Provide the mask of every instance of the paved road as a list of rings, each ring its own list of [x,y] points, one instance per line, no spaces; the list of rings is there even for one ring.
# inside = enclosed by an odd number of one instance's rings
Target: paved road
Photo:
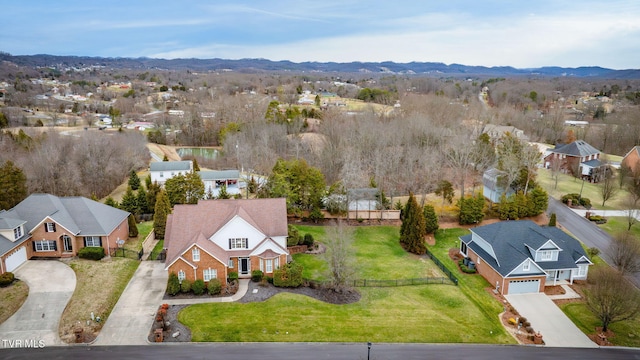
[[[29,287],[29,294],[27,299],[20,309],[11,317],[0,325],[0,348],[6,347],[10,340],[15,345],[15,341],[30,342],[34,341],[43,346],[63,345],[58,332],[60,318],[76,287],[76,277],[74,272],[68,265],[56,260],[28,260],[14,272],[17,278],[27,283]]]
[[[244,359],[312,360],[325,359],[347,359],[351,360],[368,359],[366,343],[352,344],[330,343],[233,343],[199,344],[190,343],[172,345],[168,344],[145,346],[126,346],[58,347],[33,350],[0,350],[0,359],[90,359],[95,360],[114,359]],[[437,344],[373,344],[370,353],[370,360],[397,359],[407,360],[442,359],[462,359],[485,360],[505,359],[534,360],[559,359],[574,360],[617,359],[615,360],[640,359],[640,351],[636,349],[608,348],[587,349],[559,348],[524,346],[479,345],[475,344],[461,345]]]
[[[530,294],[524,294],[504,295],[510,304],[517,309],[520,314],[528,319],[534,329],[542,334],[546,346],[553,347],[597,348],[598,346],[587,337],[560,309],[545,293],[532,293]]]
[[[164,268],[164,263],[156,261],[142,261],[121,296],[97,338],[95,342],[96,345],[138,345],[147,344],[147,338],[157,310],[162,301],[166,287],[168,275]]]
[[[611,265],[611,260],[606,254],[612,240],[611,236],[592,222],[588,220],[584,217],[576,213],[571,209],[559,201],[549,197],[549,203],[547,213],[556,213],[557,222],[581,241],[588,247],[597,247],[600,251],[600,257]],[[640,287],[640,272],[629,278],[634,282],[637,287]]]

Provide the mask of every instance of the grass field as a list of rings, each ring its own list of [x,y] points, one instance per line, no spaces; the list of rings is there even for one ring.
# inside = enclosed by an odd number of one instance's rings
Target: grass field
[[[60,320],[59,330],[61,339],[67,342],[73,342],[74,336],[73,331],[75,327],[80,326],[84,328],[84,332],[88,339],[99,331],[111,312],[139,264],[139,261],[126,258],[113,258],[97,261],[82,259],[74,259],[69,264],[76,274],[76,288]],[[103,319],[102,323],[92,322],[87,327],[86,323],[90,318],[91,312]]]
[[[342,305],[327,304],[308,297],[287,293],[281,293],[262,303],[214,303],[189,306],[179,314],[179,320],[192,330],[193,341],[294,341],[315,342],[319,341],[340,342],[447,342],[512,344],[516,341],[504,331],[495,310],[501,307],[494,299],[489,311],[477,307],[487,298],[480,296],[480,300],[468,297],[461,288],[451,285],[424,285],[389,288],[357,288],[362,297],[358,303]],[[406,253],[400,248],[398,240],[399,227],[375,226],[355,228],[355,245],[358,277],[379,279],[423,277],[440,272],[432,262]],[[319,260],[296,255],[296,259],[310,267],[309,273],[314,274],[322,273],[323,268]],[[324,231],[321,227],[297,226],[301,234],[312,233],[315,239],[321,241]],[[470,281],[467,286],[472,286],[479,283]],[[484,292],[482,284],[478,291]]]
[[[601,326],[601,323],[582,301],[563,304],[560,307],[565,314],[586,334],[596,334],[595,328]],[[632,347],[640,347],[640,318],[637,317],[632,320],[628,320],[610,324],[610,328],[616,335],[608,340],[614,345]]]
[[[2,323],[12,316],[22,305],[28,297],[29,289],[28,285],[22,281],[15,281],[10,286],[4,287],[0,287],[0,324]]]
[[[614,236],[619,233],[627,232],[628,225],[628,221],[626,217],[607,217],[607,223],[598,225],[602,229],[611,235]],[[631,233],[638,239],[640,239],[640,223],[636,223],[630,229]]]
[[[554,198],[559,199],[564,195],[570,193],[576,193],[580,194],[582,189],[582,197],[589,198],[594,209],[602,209],[606,210],[621,209],[625,208],[623,204],[625,198],[629,193],[623,189],[619,190],[614,196],[605,203],[605,207],[602,207],[602,197],[600,191],[601,185],[590,183],[585,180],[584,185],[582,181],[566,174],[559,174],[557,189],[555,186],[555,181],[550,170],[544,169],[538,169],[538,173],[537,182]]]

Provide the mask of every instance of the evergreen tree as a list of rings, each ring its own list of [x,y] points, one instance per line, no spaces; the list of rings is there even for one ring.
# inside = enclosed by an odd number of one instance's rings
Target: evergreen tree
[[[227,191],[227,189],[226,184],[222,184],[222,185],[218,193],[217,199],[230,199],[231,197],[231,196]]]
[[[459,211],[459,224],[464,225],[477,224],[483,220],[484,216],[484,197],[480,194],[475,197],[467,197],[459,199],[457,204]]]
[[[148,214],[150,213],[150,209],[147,200],[147,193],[144,188],[145,187],[140,187],[137,193],[136,200],[136,202],[139,214]]]
[[[198,162],[196,158],[194,158],[193,161],[193,171],[196,172],[200,171],[200,168]]]
[[[110,196],[109,195],[106,199],[104,204],[115,208],[119,208],[119,204]]]
[[[549,221],[548,226],[553,227],[557,226],[556,225],[557,220],[556,219],[556,213],[552,213],[550,216],[550,220]]]
[[[136,217],[132,214],[131,213],[128,217],[129,235],[129,237],[137,237],[139,233],[138,231],[137,224],[135,218]]]
[[[150,213],[153,213],[155,210],[155,204],[157,196],[161,189],[160,185],[156,182],[152,183],[149,183],[147,186],[146,197],[147,195],[147,205]]]
[[[139,209],[138,209],[136,196],[131,187],[128,186],[120,204],[120,208],[123,210],[135,215],[139,214]]]
[[[546,191],[539,186],[535,186],[527,195],[529,197],[530,211],[530,216],[535,216],[540,214],[547,210],[548,204],[548,195]]]
[[[432,205],[425,205],[423,209],[423,213],[425,220],[425,230],[427,234],[431,234],[438,230],[439,227],[438,218]]]
[[[420,211],[418,204],[412,192],[405,208],[405,213],[403,222],[401,228],[401,235],[400,242],[406,250],[412,253],[421,255],[426,252],[425,240],[426,233],[425,228],[425,219],[422,211]]]
[[[162,161],[165,162],[169,161],[169,160],[166,154],[165,154]]]
[[[8,159],[1,168],[0,166],[0,210],[6,210],[11,209],[27,197],[26,177],[23,172],[19,167],[15,166],[13,162]]]
[[[205,189],[203,181],[197,173],[194,171],[189,173],[185,177],[185,197],[186,203],[191,204],[197,204],[197,202],[205,197]]]
[[[185,190],[186,186],[186,180],[184,175],[180,174],[169,179],[165,181],[164,188],[165,194],[172,208],[175,204],[182,204],[186,203],[186,194]]]
[[[130,172],[128,183],[128,187],[129,185],[133,191],[138,190],[139,186],[140,188],[141,183],[140,179],[136,173],[135,170],[132,169]]]
[[[148,190],[152,184],[151,175],[150,175],[145,178],[145,185],[147,189]]]
[[[161,190],[158,194],[156,199],[155,206],[153,225],[154,232],[157,239],[164,239],[166,226],[167,217],[171,212],[171,206],[165,192]]]

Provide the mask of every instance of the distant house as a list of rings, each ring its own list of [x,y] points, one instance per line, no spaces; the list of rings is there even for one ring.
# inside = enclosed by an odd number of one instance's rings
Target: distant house
[[[230,272],[237,272],[240,278],[249,278],[253,270],[261,270],[265,275],[273,276],[273,272],[289,260],[286,240],[288,235],[286,201],[283,197],[269,199],[202,200],[195,204],[175,206],[172,214],[168,215],[164,245],[167,250],[166,270],[177,275],[180,281],[185,279],[190,281],[218,279],[225,287]]]
[[[186,161],[170,161],[152,162],[150,165],[150,174],[152,182],[156,182],[160,185],[164,185],[167,180],[175,176],[180,175],[185,175],[188,173],[193,171],[193,163],[190,159]]]
[[[621,166],[624,166],[630,169],[634,174],[638,174],[638,171],[640,171],[640,146],[634,146],[623,158],[621,162]]]
[[[484,172],[483,177],[483,193],[484,197],[494,203],[499,203],[502,195],[505,194],[507,197],[515,193],[513,189],[509,187],[505,190],[505,184],[502,184],[501,181],[506,173],[496,168],[490,168]]]
[[[483,128],[482,132],[488,135],[492,143],[495,143],[508,133],[512,136],[523,141],[528,141],[529,139],[524,133],[523,131],[513,126],[498,125],[490,124],[486,124]]]
[[[59,197],[48,194],[33,194],[8,211],[0,211],[0,274],[13,271],[28,259],[41,257],[46,258],[60,258],[76,256],[80,249],[86,247],[103,247],[108,255],[109,249],[118,247],[118,240],[128,240],[129,229],[127,220],[129,213],[83,197]]]
[[[569,173],[575,176],[591,182],[599,182],[609,170],[607,165],[600,160],[601,152],[589,144],[582,140],[577,140],[568,144],[564,144],[556,145],[555,149],[550,149],[544,160],[545,168],[551,168],[557,165],[559,170],[565,173]]]
[[[511,294],[544,292],[544,287],[566,282],[571,284],[575,280],[586,280],[589,266],[593,264],[578,241],[556,227],[542,227],[529,220],[505,221],[470,229],[471,234],[460,237],[460,252],[465,258],[465,262],[471,267],[475,267],[482,276],[503,295]]]
[[[199,171],[198,173],[204,184],[205,188],[205,194],[210,194],[217,198],[223,185],[226,186],[226,190],[228,194],[233,195],[240,194],[240,189],[239,185],[240,181],[240,172],[237,170],[213,170],[211,171]]]

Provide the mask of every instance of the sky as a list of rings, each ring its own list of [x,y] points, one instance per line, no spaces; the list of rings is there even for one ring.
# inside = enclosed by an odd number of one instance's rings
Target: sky
[[[15,55],[43,54],[112,57],[189,58],[216,58],[229,59],[260,58],[274,60],[333,62],[435,62],[490,66],[512,66],[518,68],[549,66],[575,67],[582,66],[599,66],[615,69],[640,69],[640,1],[546,0],[529,1],[501,0],[436,1],[424,0],[367,1],[339,0],[292,1],[286,0],[132,0],[124,1],[26,0],[16,1],[2,0],[0,7],[3,14],[0,24],[0,50]]]

